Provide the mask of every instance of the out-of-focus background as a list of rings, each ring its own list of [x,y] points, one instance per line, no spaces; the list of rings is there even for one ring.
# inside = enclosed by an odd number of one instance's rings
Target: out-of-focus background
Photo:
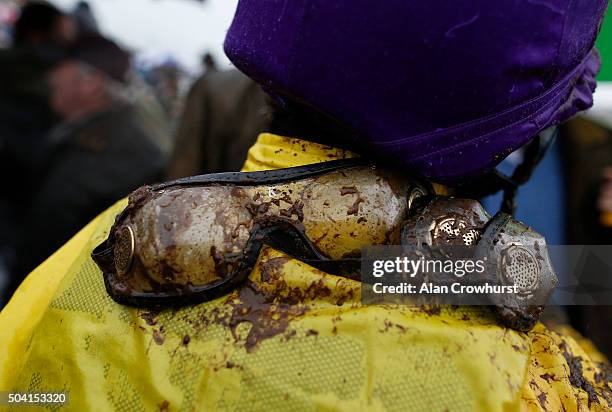
[[[167,59],[174,60],[192,73],[199,71],[203,52],[210,52],[224,68],[230,64],[223,52],[222,44],[237,4],[236,0],[87,0],[102,32],[136,53],[137,62],[144,65],[159,63]],[[54,0],[50,2],[66,11],[75,10],[80,0]],[[24,1],[2,1],[0,3],[11,4],[20,4]]]
[[[95,216],[142,184],[195,174],[239,169],[250,145],[269,120],[263,94],[257,85],[233,68],[223,52],[223,42],[238,0],[56,0],[48,1],[0,0],[0,173],[8,179],[0,194],[0,309],[23,278]]]
[[[50,1],[0,0],[0,173],[3,178],[0,193],[0,309],[24,277],[95,216],[142,184],[191,175],[239,169],[258,133],[266,128],[271,117],[261,88],[232,67],[223,52],[223,42],[238,0],[56,0]],[[519,189],[517,215],[547,237],[549,244],[612,244],[612,13],[608,13],[598,41],[603,63],[593,109],[559,128],[559,134],[529,182]],[[610,333],[593,319],[611,316],[610,308],[572,309],[567,312],[573,325],[612,353]],[[509,156],[498,168],[509,174],[523,158],[520,150]],[[500,195],[481,199],[491,214],[500,207]]]

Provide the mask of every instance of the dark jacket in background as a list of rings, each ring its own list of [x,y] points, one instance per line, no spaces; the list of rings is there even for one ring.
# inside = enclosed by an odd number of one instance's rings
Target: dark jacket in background
[[[19,228],[17,222],[21,219],[23,210],[28,203],[30,192],[28,188],[34,170],[44,156],[43,149],[48,131],[57,121],[48,104],[48,92],[46,73],[50,66],[49,60],[55,51],[51,46],[26,47],[26,46],[0,51],[0,175],[4,177],[2,190],[0,194],[0,254],[4,247],[10,247]]]
[[[567,218],[566,226],[568,243],[575,245],[612,245],[612,228],[604,226],[600,221],[601,213],[598,209],[597,203],[603,180],[602,174],[605,167],[612,166],[612,131],[584,117],[577,117],[561,127],[559,139],[565,171]],[[610,328],[612,321],[612,306],[569,306],[567,310],[573,326],[580,332],[592,340],[601,351],[612,358],[612,335]],[[612,268],[603,268],[596,262],[588,262],[580,276],[580,282],[598,288],[612,288]]]
[[[146,123],[131,106],[122,104],[74,123],[61,124],[51,133],[48,159],[39,170],[37,186],[28,188],[33,194],[30,208],[26,213],[18,255],[18,273],[25,275],[63,244],[102,211],[143,184],[158,182],[163,176],[167,158],[151,138],[152,126]],[[22,279],[14,279],[18,283]]]
[[[259,133],[265,130],[270,121],[264,93],[257,84],[237,70],[208,73],[196,81],[189,93],[182,118],[178,128],[174,153],[171,160],[168,175],[168,179],[200,174],[227,171],[235,171],[240,169],[246,157],[248,149],[255,141]]]
[[[612,244],[612,230],[601,225],[597,202],[602,182],[602,174],[605,167],[612,166],[612,131],[584,117],[578,117],[568,122],[561,127],[559,139],[561,147],[564,164],[567,197],[566,202],[568,211],[567,234],[570,244],[584,245],[603,244]]]

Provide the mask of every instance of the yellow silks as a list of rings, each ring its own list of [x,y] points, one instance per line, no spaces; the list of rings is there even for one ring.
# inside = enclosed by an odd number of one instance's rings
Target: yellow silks
[[[554,333],[539,325],[527,335],[499,327],[486,308],[411,307],[387,305],[361,306],[358,282],[325,274],[268,247],[263,250],[247,285],[228,296],[195,306],[158,312],[129,308],[115,303],[105,293],[101,273],[89,258],[90,251],[105,238],[116,214],[126,205],[122,200],[96,219],[28,277],[0,316],[0,390],[27,391],[68,391],[71,398],[67,410],[83,411],[92,410],[261,410],[486,411],[539,410],[608,410],[604,394],[606,382],[594,376],[601,369],[572,338]],[[353,156],[349,152],[302,141],[264,134],[250,151],[244,170],[287,167]],[[582,379],[569,380],[570,372]]]
[[[356,154],[349,151],[294,138],[283,137],[267,133],[261,133],[254,146],[250,148],[244,165],[242,171],[247,172],[265,170],[279,169],[323,162],[333,160],[358,157]]]

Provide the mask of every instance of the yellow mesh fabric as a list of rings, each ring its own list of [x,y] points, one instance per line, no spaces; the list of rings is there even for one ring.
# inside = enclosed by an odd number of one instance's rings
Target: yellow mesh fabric
[[[89,257],[92,248],[105,238],[115,216],[124,205],[122,201],[104,213],[28,277],[0,316],[0,390],[39,391],[65,390],[71,394],[67,410],[183,411],[202,410],[254,411],[295,410],[465,411],[538,410],[608,410],[610,385],[601,366],[592,361],[573,339],[549,331],[540,325],[527,335],[499,327],[486,308],[360,306],[360,284],[321,272],[268,247],[263,250],[247,284],[224,298],[190,307],[154,312],[117,305],[106,294],[100,272]],[[252,170],[309,163],[326,160],[347,156],[347,152],[265,134],[250,152],[245,169]],[[273,152],[274,165],[266,163]],[[294,148],[304,146],[303,156]],[[279,157],[278,148],[289,153]]]

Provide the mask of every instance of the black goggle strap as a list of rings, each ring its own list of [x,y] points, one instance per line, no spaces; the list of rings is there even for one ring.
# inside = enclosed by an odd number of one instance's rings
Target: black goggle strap
[[[504,188],[504,194],[502,203],[500,210],[513,216],[515,215],[517,205],[516,198],[518,188],[530,179],[534,171],[543,158],[547,151],[554,141],[558,133],[556,128],[549,128],[541,133],[526,146],[524,156],[523,162],[517,166],[513,174],[507,180],[512,183]]]

